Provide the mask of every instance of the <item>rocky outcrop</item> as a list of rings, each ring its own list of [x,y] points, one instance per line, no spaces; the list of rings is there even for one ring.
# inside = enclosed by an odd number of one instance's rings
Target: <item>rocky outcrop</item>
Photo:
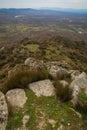
[[[55,90],[53,85],[51,81],[47,79],[47,80],[40,81],[29,84],[29,86],[28,86],[30,90],[32,90],[36,95],[36,96],[40,97],[41,96],[51,96],[55,95]]]
[[[16,108],[23,108],[23,107],[26,102],[27,98],[24,90],[22,89],[15,89],[11,90],[6,93],[6,97],[8,105],[12,108],[14,109],[14,108],[18,109]]]
[[[69,76],[68,71],[62,68],[61,68],[56,72],[57,78],[58,79],[64,79]]]
[[[59,66],[54,65],[48,66],[50,65],[46,65],[47,67],[47,69],[52,77],[55,78],[57,77],[57,71],[60,69]]]
[[[81,91],[87,94],[87,74],[83,72],[84,73],[81,73],[77,78],[76,76],[75,80],[73,80],[70,86],[73,90],[73,96],[72,94],[73,98],[72,100],[73,104],[76,104],[78,101],[78,95]]]
[[[68,75],[68,73],[65,67],[64,69],[61,64],[62,64],[62,62],[59,62],[55,61],[53,62],[49,62],[45,64],[47,68],[47,69],[52,77],[55,78],[61,78],[67,75]],[[67,63],[63,63],[65,64],[68,66],[68,64]]]
[[[5,130],[7,124],[8,114],[8,109],[7,105],[4,94],[1,92],[0,93],[0,130]]]
[[[24,63],[27,67],[28,66],[33,69],[42,69],[46,68],[45,63],[44,65],[43,61],[34,59],[35,58],[30,57],[26,59]]]
[[[81,73],[79,70],[70,70],[69,72],[71,75],[71,79],[73,80],[77,78]]]
[[[69,68],[69,65],[64,61],[58,62],[60,61],[56,62],[58,61],[50,62],[48,62],[44,63],[43,61],[34,59],[35,58],[30,57],[26,59],[24,63],[25,65],[31,67],[29,68],[38,69],[47,69],[51,75],[52,77],[56,78],[57,76],[57,72],[59,71],[63,71],[61,73],[65,74],[66,70],[65,68]]]
[[[70,65],[66,62],[62,60],[63,61],[55,61],[47,62],[46,64],[48,67],[53,66],[58,66],[64,68],[70,68]]]

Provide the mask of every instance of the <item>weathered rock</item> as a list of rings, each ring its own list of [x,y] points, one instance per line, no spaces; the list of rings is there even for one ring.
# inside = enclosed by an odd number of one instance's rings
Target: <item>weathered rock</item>
[[[24,64],[30,67],[31,68],[38,69],[42,69],[46,68],[45,63],[44,65],[43,61],[34,59],[34,58],[31,57],[26,59]]]
[[[23,122],[23,127],[26,128],[26,125],[29,120],[30,116],[29,118],[29,115],[24,115],[22,122]]]
[[[1,92],[0,93],[0,130],[5,130],[7,124],[8,114],[8,109],[7,105],[4,94]]]
[[[56,121],[52,119],[49,119],[48,122],[52,127],[53,129],[55,127],[56,123]]]
[[[64,130],[64,126],[61,124],[59,128],[56,130]]]
[[[78,77],[81,73],[79,70],[70,70],[69,72],[71,75],[71,79],[73,80]]]
[[[67,75],[68,75],[68,73],[66,69],[61,67],[59,62],[57,62],[53,61],[55,62],[50,62],[46,63],[46,65],[47,69],[53,78],[61,78]]]
[[[79,78],[83,79],[87,79],[87,74],[84,72],[83,72],[76,78],[81,79]]]
[[[78,94],[82,91],[87,94],[87,77],[86,73],[82,72],[84,73],[81,73],[78,77],[77,76],[75,80],[73,80],[70,86],[73,90],[73,96],[72,94],[73,98],[72,100],[73,104],[76,104],[78,101]]]
[[[48,80],[44,80],[33,83],[29,84],[29,89],[31,89],[36,95],[37,96],[39,97],[43,95],[44,96],[51,96],[55,95],[55,90],[53,85],[51,81],[47,79]]]
[[[26,126],[27,122],[28,122],[30,117],[28,116],[30,115],[24,115],[23,120],[22,119],[23,125],[21,127],[13,129],[16,130],[29,130]]]
[[[69,68],[70,66],[66,61],[62,60],[63,61],[59,61],[58,64],[60,66],[63,68]]]
[[[34,58],[30,57],[26,59],[24,63],[26,65],[30,66],[34,66],[35,63],[36,65],[36,60]]]
[[[59,82],[65,87],[69,85],[69,83],[68,82],[64,80],[60,80]]]
[[[61,61],[57,61],[47,62],[46,65],[50,67],[51,66],[57,66],[63,68],[70,68],[70,65],[66,62],[63,60]]]
[[[59,66],[53,65],[51,66],[47,66],[47,68],[50,74],[53,78],[56,78],[57,76],[57,71],[60,69]]]
[[[46,126],[46,118],[45,120],[46,116],[46,113],[41,111],[40,112],[40,116],[37,116],[36,120],[37,126],[36,126],[38,130],[43,130]]]
[[[27,98],[24,90],[22,89],[15,89],[8,91],[6,94],[6,98],[9,106],[14,109],[15,108],[23,108],[23,107],[26,102]]]
[[[5,49],[5,47],[1,47],[0,49],[0,53],[4,51]]]

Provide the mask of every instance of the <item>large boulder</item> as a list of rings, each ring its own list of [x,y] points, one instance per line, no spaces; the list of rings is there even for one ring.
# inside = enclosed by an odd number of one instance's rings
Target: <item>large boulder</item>
[[[29,86],[28,86],[30,90],[32,90],[35,94],[35,95],[39,97],[42,96],[51,96],[55,95],[55,90],[53,85],[51,81],[47,79],[47,80],[40,81],[29,84]]]
[[[1,92],[0,93],[0,130],[5,130],[7,124],[8,114],[8,109],[7,105],[4,94]]]
[[[26,102],[27,98],[24,90],[22,89],[12,89],[14,90],[10,90],[6,93],[6,97],[9,107],[10,107],[14,109],[14,108],[18,109],[16,108],[23,108],[23,107]]]
[[[85,92],[83,93],[87,94],[87,74],[83,72],[84,73],[81,73],[78,77],[74,78],[76,79],[72,81],[70,86],[73,90],[73,96],[72,94],[73,98],[72,101],[74,105],[77,104],[78,100],[78,94],[81,92]]]

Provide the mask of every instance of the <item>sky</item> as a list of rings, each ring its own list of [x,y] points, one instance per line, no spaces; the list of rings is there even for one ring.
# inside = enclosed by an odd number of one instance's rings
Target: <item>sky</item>
[[[87,0],[0,0],[0,8],[34,8],[49,7],[63,8],[67,8],[80,9],[87,9]]]

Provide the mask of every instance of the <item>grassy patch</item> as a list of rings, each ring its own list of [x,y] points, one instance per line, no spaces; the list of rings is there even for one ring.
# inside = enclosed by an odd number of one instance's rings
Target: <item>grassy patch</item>
[[[46,48],[45,53],[45,58],[50,59],[50,58],[53,59],[57,59],[58,55],[59,57],[60,52],[57,48],[56,46],[50,45]]]
[[[33,130],[37,130],[36,127],[36,117],[35,110],[37,106],[36,105],[36,97],[33,92],[32,92],[28,90],[26,90],[26,94],[28,98],[28,99],[25,105],[24,113],[30,116],[30,117],[29,121],[26,125],[29,130],[32,129]]]
[[[28,49],[29,52],[35,52],[39,51],[39,45],[37,44],[32,44],[24,46],[24,48]]]
[[[43,119],[45,123],[44,122],[43,130],[49,130],[47,129],[52,130],[50,129],[55,130],[57,130],[62,123],[66,128],[67,130],[68,128],[68,123],[70,123],[71,124],[70,129],[71,130],[76,129],[81,130],[80,128],[83,123],[81,118],[80,120],[77,115],[73,112],[67,104],[60,103],[58,104],[55,99],[55,97],[46,97],[42,96],[39,98],[35,96],[33,92],[29,91],[26,90],[26,92],[28,99],[26,105],[25,103],[26,110],[26,114],[29,114],[30,115],[30,119],[28,123],[27,124],[27,128],[29,129],[33,128],[34,130],[38,130],[38,123],[37,119],[41,119],[41,118]],[[52,128],[52,125],[47,121],[50,119],[52,119],[57,122],[56,123],[54,128]],[[79,121],[79,125],[75,125],[78,124]]]
[[[23,113],[22,115],[22,110],[18,110],[20,111],[16,111],[15,113],[10,113],[8,118],[8,122],[7,125],[6,130],[14,130],[14,128],[16,128],[21,127],[22,123]]]
[[[31,91],[26,89],[25,91],[28,98],[28,99],[24,107],[21,111],[22,112],[18,112],[12,115],[9,115],[12,117],[9,117],[9,121],[7,127],[9,130],[12,130],[17,127],[21,127],[19,126],[23,124],[21,122],[23,115],[29,115],[30,118],[29,119],[28,124],[27,122],[26,126],[29,130],[33,129],[31,130],[39,130],[39,124],[42,123],[43,123],[42,128],[44,130],[57,130],[62,123],[66,129],[64,130],[68,129],[68,123],[70,123],[69,129],[71,130],[75,129],[79,130],[83,130],[82,129],[83,122],[82,119],[77,116],[70,108],[69,105],[63,103],[59,103],[59,104],[56,102],[55,97],[51,96],[53,97],[46,97],[42,96],[38,98],[39,97],[36,97],[34,93]],[[52,126],[49,122],[48,120],[51,119],[55,121],[56,122],[54,128]],[[16,121],[19,120],[19,122]]]

